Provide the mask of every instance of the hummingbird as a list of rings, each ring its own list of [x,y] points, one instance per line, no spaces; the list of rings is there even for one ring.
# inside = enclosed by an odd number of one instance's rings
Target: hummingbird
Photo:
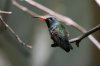
[[[68,39],[68,35],[69,35],[67,31],[66,31],[64,26],[54,17],[52,16],[48,16],[50,17],[37,17],[41,20],[44,20],[46,22],[49,32],[51,36],[51,40],[52,39],[54,43],[50,45],[52,46],[50,47],[59,47],[66,51],[67,52],[69,52],[72,48],[73,50],[73,48],[70,43]]]

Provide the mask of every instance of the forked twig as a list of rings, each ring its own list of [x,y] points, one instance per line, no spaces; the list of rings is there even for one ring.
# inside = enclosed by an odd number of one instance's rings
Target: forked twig
[[[98,25],[85,33],[83,35],[73,39],[69,40],[71,44],[72,43],[76,42],[76,44],[79,48],[79,42],[80,44],[81,40],[93,33],[99,30],[100,30],[100,24]]]

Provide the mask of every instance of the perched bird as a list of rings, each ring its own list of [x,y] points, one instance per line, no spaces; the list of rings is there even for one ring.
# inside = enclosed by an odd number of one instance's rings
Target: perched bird
[[[55,17],[51,16],[49,17],[44,18],[46,17],[37,17],[41,19],[41,20],[45,20],[48,27],[49,33],[50,31],[51,38],[54,42],[54,44],[51,44],[51,47],[60,47],[66,51],[67,52],[69,52],[71,48],[72,50],[73,48],[69,42],[68,38],[68,34],[66,30],[65,29],[65,28]]]

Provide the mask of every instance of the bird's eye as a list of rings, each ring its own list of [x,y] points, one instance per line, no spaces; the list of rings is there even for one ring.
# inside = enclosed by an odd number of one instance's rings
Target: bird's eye
[[[50,18],[50,20],[53,20],[53,18]]]

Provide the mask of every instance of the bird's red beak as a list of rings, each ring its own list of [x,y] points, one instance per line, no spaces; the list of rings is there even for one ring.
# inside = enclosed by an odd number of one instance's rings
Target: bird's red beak
[[[44,21],[44,20],[48,20],[47,19],[46,17],[34,17],[32,18],[37,18]]]
[[[47,20],[47,18],[43,17],[38,18],[41,20]]]

